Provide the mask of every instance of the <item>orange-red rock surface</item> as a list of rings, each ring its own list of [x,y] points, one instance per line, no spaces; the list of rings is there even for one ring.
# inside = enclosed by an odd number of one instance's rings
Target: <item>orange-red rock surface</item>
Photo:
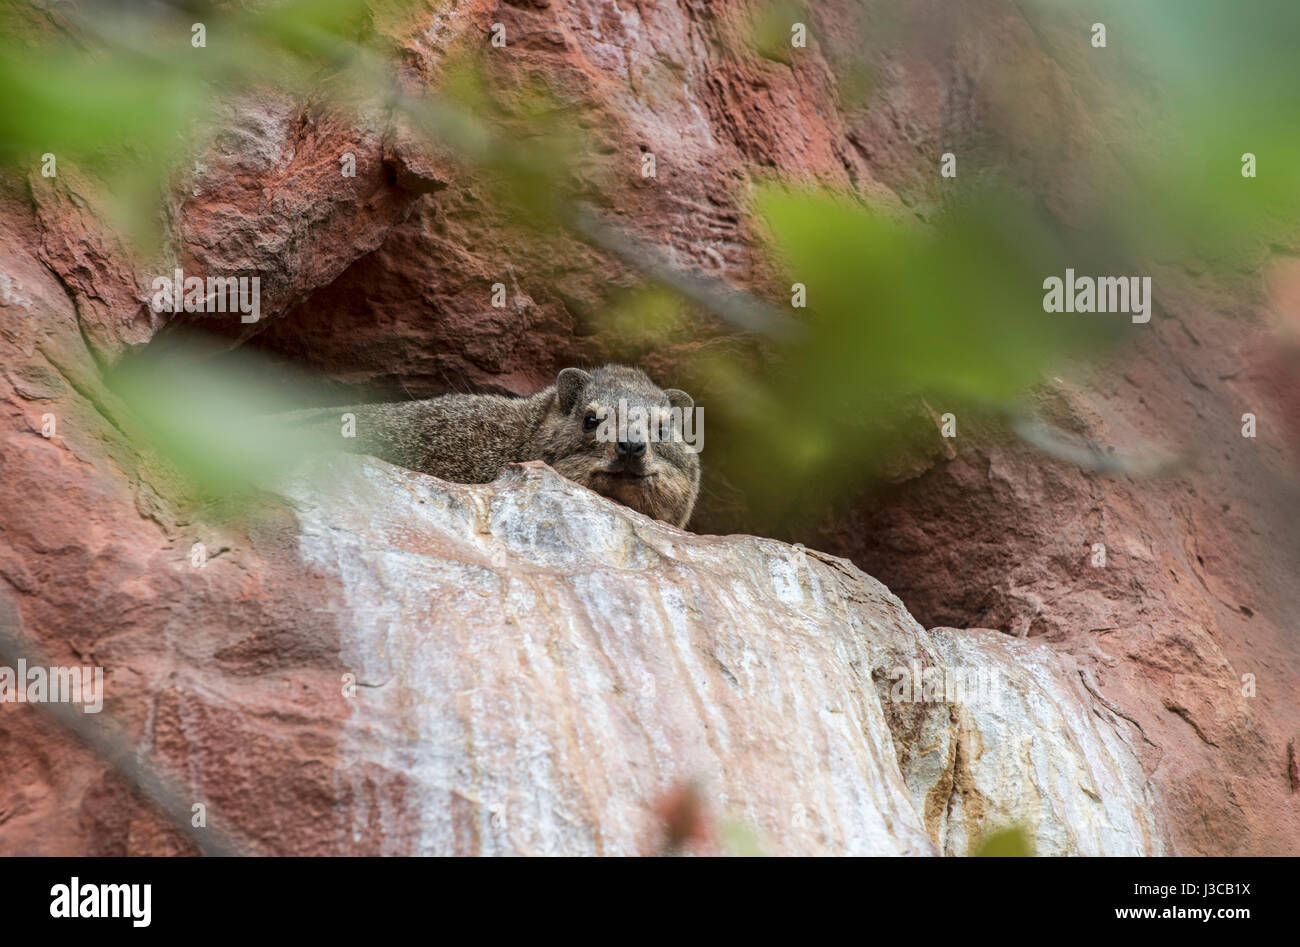
[[[1295,312],[1294,293],[1233,295],[1179,272],[1163,278],[1150,333],[1103,367],[1073,372],[1044,396],[1044,412],[1105,446],[1145,442],[1188,455],[1184,466],[1163,480],[1104,479],[995,438],[957,439],[955,454],[795,539],[851,560],[887,585],[925,627],[994,628],[1056,653],[1140,764],[1155,849],[1184,854],[1296,854],[1300,849],[1296,744],[1300,737],[1295,458],[1297,360],[1277,339],[1275,317]],[[118,427],[127,422],[102,376],[123,354],[164,332],[168,318],[148,310],[150,269],[132,261],[95,209],[93,182],[70,170],[57,181],[6,179],[0,218],[0,588],[30,636],[58,663],[96,663],[110,669],[107,711],[228,822],[264,850],[302,853],[420,851],[415,827],[394,830],[428,786],[396,761],[353,752],[339,679],[354,666],[338,571],[304,559],[296,519],[282,509],[246,532],[180,513],[161,495]],[[1042,74],[1040,105],[1062,131],[1058,161],[1041,169],[1045,206],[1068,222],[1085,200],[1069,158],[1088,145],[1084,108],[1011,3],[981,2],[931,48],[883,55],[874,97],[859,111],[844,104],[834,81],[849,18],[830,3],[816,15],[809,51],[787,66],[743,53],[725,3],[464,2],[448,17],[423,9],[393,41],[404,82],[436,84],[444,51],[503,21],[512,40],[497,64],[507,78],[540,74],[583,114],[599,114],[603,148],[591,165],[631,181],[610,191],[610,213],[678,262],[756,289],[771,280],[745,221],[747,187],[766,171],[831,182],[898,206],[901,191],[927,176],[951,137],[974,134],[988,120],[978,81],[990,58],[1024,57]],[[589,323],[610,286],[632,281],[617,263],[589,275],[593,252],[566,240],[542,248],[512,227],[465,171],[428,167],[378,117],[348,122],[267,94],[233,108],[228,129],[173,198],[177,260],[187,271],[261,274],[263,323],[212,326],[313,366],[341,385],[420,396],[456,388],[527,392],[573,360],[608,358],[618,341]],[[107,765],[30,707],[0,706],[0,852],[119,854],[190,849]],[[487,799],[463,794],[446,809],[451,850],[475,852]],[[705,497],[695,529],[744,528]],[[636,800],[647,813],[672,786],[646,779]],[[657,154],[658,179],[648,186],[633,174],[644,151]],[[948,786],[966,813],[984,787],[969,781]],[[920,802],[917,820],[942,852],[941,825]],[[669,349],[644,359],[651,371],[670,371],[682,353]],[[500,311],[487,303],[492,283],[508,284],[513,305]],[[356,179],[337,174],[339,152],[358,155]],[[1241,438],[1242,413],[1259,416],[1259,438]],[[189,563],[194,541],[210,549],[204,569]],[[1095,542],[1108,550],[1104,569],[1089,564]],[[517,752],[547,756],[522,733]],[[606,818],[578,806],[564,820]],[[55,416],[57,436],[42,437],[45,414]]]

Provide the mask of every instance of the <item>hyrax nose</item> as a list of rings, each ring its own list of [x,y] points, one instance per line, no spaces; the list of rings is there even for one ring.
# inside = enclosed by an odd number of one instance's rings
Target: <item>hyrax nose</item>
[[[616,443],[616,451],[619,456],[628,457],[640,457],[644,455],[646,451],[646,443],[643,441],[621,441]]]

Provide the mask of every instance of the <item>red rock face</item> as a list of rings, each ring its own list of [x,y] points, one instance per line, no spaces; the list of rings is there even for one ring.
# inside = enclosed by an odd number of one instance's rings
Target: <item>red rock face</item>
[[[310,365],[345,389],[419,397],[457,389],[530,392],[566,364],[626,356],[621,340],[591,319],[634,274],[567,237],[541,243],[511,223],[471,172],[434,162],[378,117],[345,118],[269,94],[241,103],[174,199],[176,260],[135,263],[92,208],[95,184],[71,172],[56,184],[5,182],[0,238],[0,577],[25,631],[58,663],[98,663],[110,669],[107,710],[141,748],[184,775],[205,802],[269,852],[413,850],[382,836],[377,799],[398,806],[407,788],[395,770],[343,758],[339,733],[350,710],[336,699],[342,664],[334,582],[298,558],[292,519],[277,513],[242,531],[178,512],[120,429],[130,422],[101,377],[123,354],[164,334],[170,317],[149,311],[149,280],[179,264],[192,274],[260,274],[263,322],[204,326]],[[796,538],[852,560],[890,587],[925,626],[988,627],[1040,639],[1078,663],[1084,683],[1130,732],[1168,823],[1168,849],[1183,854],[1296,854],[1300,847],[1294,748],[1300,732],[1294,509],[1296,363],[1275,346],[1265,298],[1238,300],[1180,274],[1167,274],[1149,332],[1115,363],[1058,384],[1043,406],[1104,446],[1149,442],[1189,456],[1185,467],[1163,480],[1104,479],[979,432],[958,440],[953,455]],[[1018,151],[1017,128],[1058,128],[1035,179],[1052,214],[1068,224],[1087,208],[1081,156],[1097,143],[1078,99],[1013,5],[988,0],[971,8],[961,26],[930,33],[933,48],[880,56],[870,105],[850,110],[838,85],[851,15],[819,3],[809,51],[789,64],[761,61],[740,51],[734,4],[573,2],[508,5],[478,0],[443,18],[424,10],[391,39],[405,86],[436,85],[447,48],[480,42],[492,23],[504,23],[511,42],[493,62],[506,89],[540,75],[593,131],[601,148],[577,174],[605,181],[609,214],[678,263],[766,292],[775,273],[756,251],[744,207],[750,185],[765,172],[848,187],[897,209],[928,180],[940,152],[1002,120],[981,93],[980,77],[1010,58],[1029,63],[1041,79],[1030,109],[1053,120],[1004,128],[1008,151]],[[0,718],[0,793],[0,850],[47,855],[190,852],[190,844],[106,764],[32,709],[5,708]],[[689,343],[636,354],[650,371],[667,377],[695,347],[729,342],[718,326]],[[696,527],[742,529],[735,508],[705,497]],[[1241,438],[1241,414],[1259,416],[1259,438]],[[339,175],[340,154],[356,155],[357,177]],[[491,307],[492,284],[505,283],[510,305]],[[657,156],[653,183],[638,174],[645,153]],[[375,812],[373,831],[357,833],[357,811]],[[208,565],[190,565],[193,543],[208,547]],[[1106,566],[1091,566],[1093,543],[1106,544]]]

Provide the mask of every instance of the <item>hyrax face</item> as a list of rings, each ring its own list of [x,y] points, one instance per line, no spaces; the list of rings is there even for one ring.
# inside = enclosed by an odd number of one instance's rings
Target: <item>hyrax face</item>
[[[660,389],[640,370],[619,366],[607,366],[590,373],[577,369],[564,369],[557,378],[557,400],[562,417],[551,424],[546,436],[556,455],[547,461],[562,475],[642,513],[682,527],[689,518],[698,490],[702,436],[691,397],[678,389]]]

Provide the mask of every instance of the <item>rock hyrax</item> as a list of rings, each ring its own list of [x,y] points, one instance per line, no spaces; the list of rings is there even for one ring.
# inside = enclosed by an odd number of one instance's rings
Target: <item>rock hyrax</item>
[[[423,400],[294,412],[294,418],[325,419],[346,411],[356,416],[356,438],[343,440],[345,448],[461,484],[490,482],[508,463],[541,460],[567,478],[645,514],[680,527],[688,522],[698,494],[701,467],[696,448],[684,440],[680,421],[694,409],[693,399],[683,390],[658,388],[641,369],[609,364],[591,372],[569,367],[559,372],[555,384],[526,397],[454,394]]]

